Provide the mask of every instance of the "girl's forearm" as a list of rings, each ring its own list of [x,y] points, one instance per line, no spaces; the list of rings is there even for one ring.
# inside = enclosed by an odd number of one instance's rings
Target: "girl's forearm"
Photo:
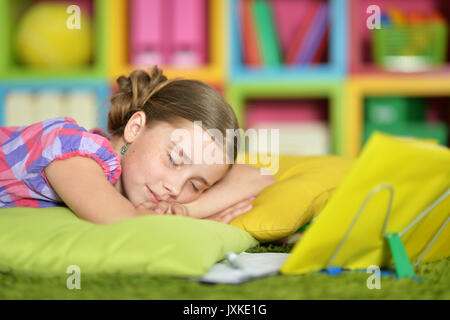
[[[76,156],[63,160],[51,162],[44,170],[46,176],[52,187],[67,206],[81,219],[98,224],[107,224],[134,217],[140,215],[156,213],[151,210],[135,208],[131,202],[123,196],[107,181],[101,168],[95,161],[89,158]]]
[[[234,164],[229,173],[218,183],[206,191],[196,200],[190,203],[184,204],[188,209],[190,216],[198,218],[205,218],[225,209],[238,202],[259,194],[262,190],[275,182],[275,180],[272,175],[261,175],[260,169],[248,165],[240,164]]]

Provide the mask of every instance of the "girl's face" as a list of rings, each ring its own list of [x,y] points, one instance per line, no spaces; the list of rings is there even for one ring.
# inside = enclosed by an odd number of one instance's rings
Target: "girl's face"
[[[194,139],[194,129],[198,133],[199,128],[204,136],[206,133],[201,127],[187,120],[183,120],[176,126],[166,122],[154,122],[149,129],[145,125],[145,117],[143,113],[139,116],[134,115],[130,120],[124,133],[124,139],[128,144],[127,151],[122,157],[121,192],[136,206],[144,202],[173,201],[180,203],[187,203],[196,199],[205,191],[226,175],[229,165],[222,161],[218,164],[209,164],[204,161],[200,163],[194,163],[194,148],[196,143]],[[202,143],[203,154],[212,152],[217,155],[217,159],[224,159],[224,151],[212,139],[196,142],[199,149],[198,143]],[[172,133],[176,129],[183,129],[191,136],[190,143],[184,139],[174,142]],[[132,139],[127,139],[126,134],[131,134]]]

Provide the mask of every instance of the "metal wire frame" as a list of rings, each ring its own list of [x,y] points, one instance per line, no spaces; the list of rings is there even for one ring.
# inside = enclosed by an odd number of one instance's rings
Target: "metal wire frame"
[[[354,218],[341,241],[332,254],[327,264],[327,268],[332,267],[334,262],[358,220],[362,214],[369,201],[374,195],[383,190],[387,190],[390,192],[390,196],[383,228],[382,236],[385,237],[388,223],[391,212],[394,195],[394,187],[390,184],[381,184],[374,187],[366,197]],[[401,231],[398,233],[400,238],[404,234],[425,217],[441,202],[450,195],[450,188],[448,188],[442,195],[429,206],[419,213],[415,219]],[[421,261],[444,229],[450,220],[449,216],[430,242],[427,247],[418,260],[415,265],[417,265]]]

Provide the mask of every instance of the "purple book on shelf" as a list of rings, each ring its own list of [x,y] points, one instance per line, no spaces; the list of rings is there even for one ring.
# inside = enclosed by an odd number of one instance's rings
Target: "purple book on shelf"
[[[305,61],[303,61],[307,64],[311,64],[313,61],[314,56],[315,56],[324,37],[325,37],[328,26],[329,18],[329,14],[328,5],[327,7],[326,5],[324,10],[323,15],[319,21],[319,25],[318,26],[312,42],[311,45],[311,49],[306,52]]]
[[[296,64],[296,57],[301,49],[305,39],[306,35],[315,16],[319,6],[319,2],[308,2],[309,6],[308,6],[303,10],[305,11],[303,15],[300,23],[296,30],[295,36],[288,47],[285,58],[285,64],[292,65]]]
[[[171,56],[170,63],[179,66],[187,66],[191,67],[201,65],[206,63],[207,21],[207,5],[206,0],[173,0],[173,30],[171,48]]]
[[[320,43],[319,35],[320,33],[320,27],[324,20],[326,20],[328,8],[326,3],[321,2],[314,18],[297,55],[295,61],[299,64],[303,64],[308,63],[307,58],[309,55],[314,56],[313,48],[315,43]]]
[[[131,63],[135,65],[160,65],[164,63],[166,59],[164,54],[163,31],[162,5],[164,0],[130,0],[130,53]]]

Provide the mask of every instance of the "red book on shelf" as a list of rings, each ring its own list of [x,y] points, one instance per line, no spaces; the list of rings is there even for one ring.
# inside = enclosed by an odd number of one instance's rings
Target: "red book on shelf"
[[[312,64],[316,64],[320,63],[323,58],[327,48],[328,44],[328,39],[329,31],[328,28],[324,35],[318,48],[318,49],[315,54],[312,61]]]
[[[240,16],[242,32],[241,31],[242,39],[242,47],[243,59],[245,64],[251,66],[261,66],[261,59],[258,41],[257,38],[255,23],[252,12],[253,0],[241,0],[240,3]]]
[[[308,12],[306,12],[304,21],[299,27],[293,42],[292,41],[292,45],[288,48],[287,53],[285,59],[285,64],[296,64],[296,57],[303,44],[305,37],[309,30],[312,22],[313,21],[319,7],[319,1],[314,1],[310,4]]]

